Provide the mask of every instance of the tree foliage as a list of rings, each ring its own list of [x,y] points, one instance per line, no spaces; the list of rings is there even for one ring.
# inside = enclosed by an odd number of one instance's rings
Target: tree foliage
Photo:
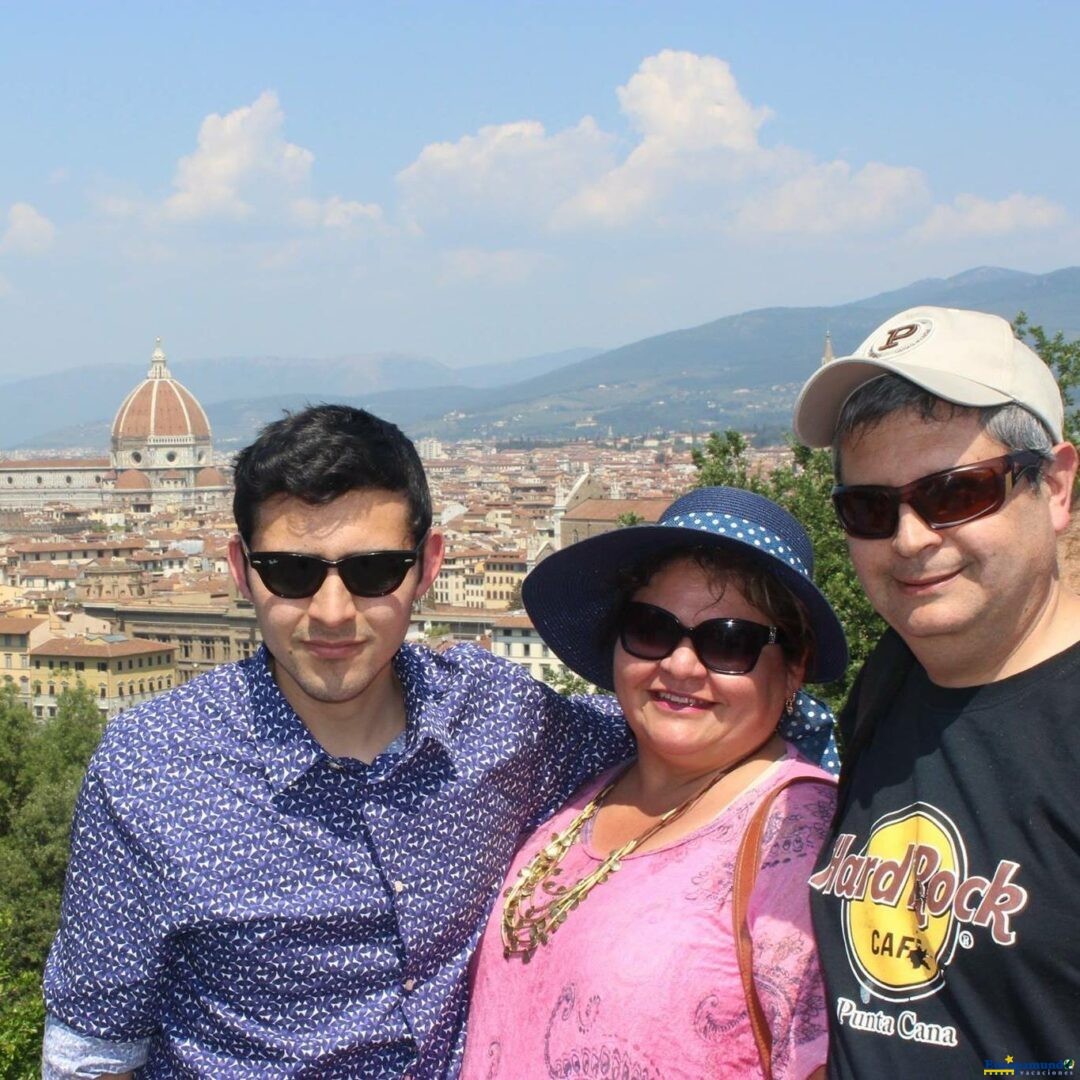
[[[33,1080],[38,1074],[41,1035],[44,1019],[44,1008],[40,993],[38,972],[25,970],[18,973],[0,950],[0,1076],[8,1080]],[[0,941],[14,934],[14,918],[10,911],[0,909]]]
[[[751,469],[748,439],[731,429],[722,434],[712,433],[703,448],[694,451],[693,460],[698,469],[697,486],[721,485],[744,488],[764,496],[784,507],[804,526],[814,546],[816,583],[832,604],[847,633],[851,659],[846,677],[816,691],[834,706],[842,702],[855,673],[884,629],[884,624],[872,608],[860,586],[849,558],[846,542],[833,511],[830,496],[833,480],[831,457],[828,452],[795,445],[792,463],[764,472]]]
[[[562,666],[545,668],[544,681],[554,689],[565,696],[572,696],[586,694],[608,693],[598,688],[579,675]]]
[[[1080,339],[1068,342],[1060,331],[1053,337],[1048,336],[1041,325],[1031,325],[1026,314],[1022,310],[1012,323],[1015,335],[1031,346],[1049,366],[1060,387],[1066,402],[1064,434],[1065,440],[1080,445]]]
[[[59,695],[56,716],[37,722],[9,689],[0,690],[0,1077],[19,1079],[36,1075],[43,1018],[40,979],[47,951],[59,921],[60,900],[68,858],[70,825],[75,802],[87,763],[100,738],[104,724],[92,692],[82,684]]]

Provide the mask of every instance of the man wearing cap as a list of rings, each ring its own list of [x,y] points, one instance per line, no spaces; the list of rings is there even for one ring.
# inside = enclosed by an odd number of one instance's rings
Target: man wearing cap
[[[864,667],[840,720],[847,744],[835,829],[810,880],[814,918],[826,979],[831,1028],[831,1077],[971,1077],[983,1070],[1058,1065],[1075,1056],[1080,1032],[1080,792],[1075,773],[1080,756],[1080,598],[1061,584],[1056,540],[1067,526],[1078,450],[1063,438],[1063,399],[1049,369],[998,317],[976,312],[926,307],[904,311],[875,330],[853,355],[831,362],[806,382],[795,408],[794,432],[807,445],[833,448],[837,481],[833,497],[858,578],[890,629]]]

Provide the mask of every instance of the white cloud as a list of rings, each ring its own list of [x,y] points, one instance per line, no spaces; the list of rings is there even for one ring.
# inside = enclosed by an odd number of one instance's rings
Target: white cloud
[[[55,238],[56,229],[53,223],[28,203],[20,202],[12,205],[7,214],[7,228],[0,237],[0,253],[27,254],[31,255],[40,254],[50,248]]]
[[[550,261],[548,256],[538,251],[515,249],[489,251],[472,248],[462,248],[442,253],[439,283],[443,285],[479,281],[489,284],[518,284],[529,279],[539,267]]]
[[[243,218],[253,214],[253,193],[263,190],[295,190],[307,181],[315,157],[310,151],[285,140],[282,134],[284,116],[275,93],[268,90],[259,95],[253,104],[236,109],[224,116],[214,113],[206,117],[200,126],[197,150],[179,161],[174,182],[176,192],[165,201],[165,214],[178,221],[217,216]]]
[[[543,220],[558,203],[615,164],[612,153],[613,136],[602,132],[588,115],[575,126],[550,135],[539,121],[524,121],[483,127],[474,135],[467,135],[454,142],[443,142],[426,145],[415,161],[397,175],[406,213],[422,225],[425,221],[456,217],[463,207],[486,217]]]
[[[208,219],[224,219],[272,226],[343,231],[358,224],[382,224],[384,214],[380,205],[348,199],[338,194],[317,198],[311,191],[314,156],[311,151],[287,140],[284,135],[285,116],[276,94],[267,89],[254,102],[222,115],[213,112],[200,123],[195,152],[178,159],[173,184],[174,192],[158,204],[136,193],[115,190],[93,196],[93,202],[99,214],[115,222],[127,221],[152,232],[163,224],[183,224]]]
[[[382,209],[378,205],[345,200],[336,195],[324,200],[305,197],[295,200],[292,205],[294,217],[299,223],[312,227],[322,227],[334,229],[346,229],[357,223],[367,223],[378,224],[382,222],[383,216]]]
[[[642,137],[625,161],[566,201],[555,213],[551,222],[558,228],[571,228],[582,225],[622,226],[642,215],[661,210],[667,198],[686,188],[727,188],[749,169],[760,169],[768,155],[760,146],[757,131],[773,113],[766,107],[755,107],[741,95],[729,65],[718,58],[681,51],[665,50],[644,60],[628,82],[616,90],[623,113]]]
[[[645,142],[670,151],[696,151],[722,148],[738,153],[758,150],[757,130],[773,113],[768,107],[753,107],[740,93],[729,65],[718,58],[668,50],[642,61],[636,74],[616,92],[623,111],[642,134]]]
[[[642,137],[623,162],[567,200],[552,216],[552,225],[567,230],[591,225],[618,229],[648,218],[668,225],[679,220],[692,228],[729,229],[744,233],[827,233],[872,228],[891,223],[901,212],[926,200],[925,181],[919,170],[871,162],[857,170],[846,161],[816,162],[810,154],[786,146],[771,148],[761,145],[758,131],[773,113],[768,107],[754,105],[742,95],[728,63],[714,57],[667,50],[644,60],[635,74],[617,93],[624,113]]]
[[[873,162],[856,171],[846,162],[838,160],[821,164],[809,164],[801,174],[760,195],[750,197],[737,212],[734,224],[737,231],[756,233],[822,234],[879,228],[893,224],[901,212],[926,200],[926,183],[923,174],[915,168],[891,166]]]
[[[972,194],[959,194],[951,204],[935,206],[925,220],[911,232],[914,238],[924,240],[937,240],[976,236],[1002,235],[1014,232],[1049,228],[1063,224],[1068,216],[1064,208],[1042,197],[1015,193],[999,201],[988,200]]]

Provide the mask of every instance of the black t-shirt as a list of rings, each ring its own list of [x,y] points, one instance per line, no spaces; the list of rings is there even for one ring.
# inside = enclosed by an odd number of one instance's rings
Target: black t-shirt
[[[1044,1075],[1075,1075],[1071,1059],[1080,1057],[1080,643],[1036,667],[1006,680],[976,688],[946,689],[934,685],[916,663],[858,760],[836,834],[823,850],[811,881],[812,911],[825,975],[830,1022],[830,1077],[975,1077],[997,1065],[1006,1070],[1041,1062]]]

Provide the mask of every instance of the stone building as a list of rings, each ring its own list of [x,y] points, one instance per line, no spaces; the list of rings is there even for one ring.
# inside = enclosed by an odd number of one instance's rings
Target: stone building
[[[55,716],[58,698],[63,691],[82,683],[91,690],[103,715],[112,716],[176,685],[175,648],[170,644],[145,640],[132,640],[123,635],[96,637],[79,635],[49,639],[29,649],[31,686],[30,701],[34,715],[39,718]]]
[[[228,480],[214,464],[211,431],[205,411],[192,394],[170,374],[159,338],[146,377],[125,396],[112,422],[109,457],[60,459],[49,458],[0,461],[0,508],[34,508],[60,503],[75,507],[125,506],[146,513],[169,505],[196,506],[218,505],[226,500],[229,490]]]

